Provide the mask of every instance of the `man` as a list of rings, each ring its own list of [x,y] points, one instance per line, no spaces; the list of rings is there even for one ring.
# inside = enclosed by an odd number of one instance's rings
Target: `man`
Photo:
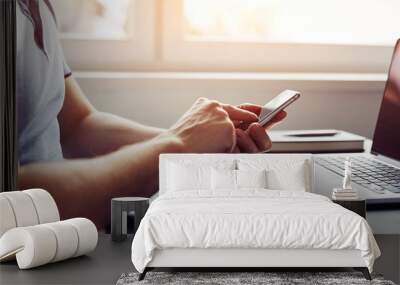
[[[261,152],[270,148],[271,143],[262,127],[257,123],[260,106],[246,104],[238,107],[203,98],[198,99],[188,111],[170,128],[166,130],[142,125],[110,114],[99,112],[89,103],[73,77],[64,59],[58,38],[54,12],[48,0],[19,0],[17,15],[17,87],[20,168],[19,166],[19,189],[39,187],[46,189],[53,195],[59,208],[62,218],[81,216],[91,219],[99,228],[104,229],[109,222],[109,207],[111,198],[119,196],[151,196],[157,191],[158,175],[158,158],[160,153],[173,152],[207,153],[240,152]],[[283,112],[278,114],[272,124],[281,120],[287,115]]]

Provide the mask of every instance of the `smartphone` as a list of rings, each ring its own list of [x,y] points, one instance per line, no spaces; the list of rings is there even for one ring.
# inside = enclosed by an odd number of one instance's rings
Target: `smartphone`
[[[300,92],[291,90],[286,90],[282,92],[269,102],[263,106],[259,117],[259,124],[262,126],[266,125],[274,116],[291,104],[295,101],[300,97]]]

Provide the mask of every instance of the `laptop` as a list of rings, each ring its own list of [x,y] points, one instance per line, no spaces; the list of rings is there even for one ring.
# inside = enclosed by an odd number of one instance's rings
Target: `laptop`
[[[315,192],[330,196],[333,187],[340,187],[343,175],[344,167],[344,161],[348,156],[352,162],[352,187],[357,190],[360,197],[367,199],[367,210],[393,208],[400,209],[400,40],[398,40],[394,50],[393,56],[375,129],[371,151],[370,153],[325,154],[315,155]]]

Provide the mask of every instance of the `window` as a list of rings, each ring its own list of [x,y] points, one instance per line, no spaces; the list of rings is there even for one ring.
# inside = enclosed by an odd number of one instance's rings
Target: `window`
[[[154,0],[51,0],[56,13],[65,55],[70,66],[75,70],[129,70],[133,68],[133,64],[138,65],[149,62],[153,59],[154,16],[155,10]]]
[[[382,1],[370,0],[296,0],[221,0],[217,1],[209,0],[184,0],[184,7],[185,35],[187,39],[198,40],[218,40],[267,42],[329,44],[384,45],[392,45],[400,35],[400,0],[386,0]]]
[[[129,29],[128,16],[135,13],[132,11],[134,2],[131,0],[70,0],[67,1],[53,0],[52,4],[57,12],[58,23],[60,31],[65,37],[76,38],[86,38],[90,37],[97,38],[126,38],[129,34]]]
[[[113,70],[123,71],[144,70],[245,71],[289,72],[385,72],[387,68],[395,41],[400,37],[400,1],[394,0],[203,0],[52,0],[58,13],[64,48],[68,60],[71,66],[76,69],[108,71]]]

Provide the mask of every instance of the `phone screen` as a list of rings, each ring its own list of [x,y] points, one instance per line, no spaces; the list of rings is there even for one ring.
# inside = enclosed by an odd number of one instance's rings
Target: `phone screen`
[[[265,105],[262,108],[259,118],[259,124],[264,125],[278,113],[300,97],[300,92],[291,90],[285,90]]]

